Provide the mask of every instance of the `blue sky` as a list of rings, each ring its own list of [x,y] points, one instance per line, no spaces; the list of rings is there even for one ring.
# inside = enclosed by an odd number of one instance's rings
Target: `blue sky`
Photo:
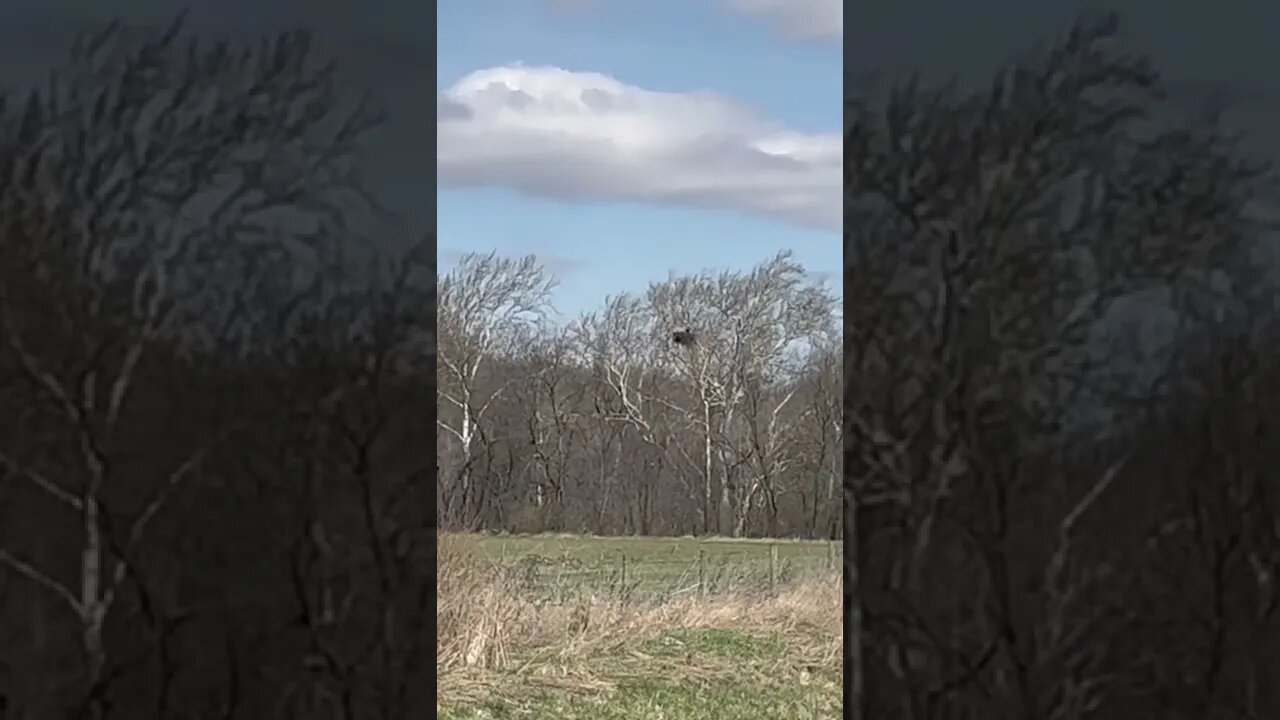
[[[623,0],[446,0],[438,4],[439,181],[437,222],[442,273],[463,253],[495,250],[504,255],[537,254],[562,282],[554,304],[566,316],[594,308],[609,294],[643,289],[651,281],[706,269],[749,268],[785,249],[838,290],[840,265],[841,3],[835,0],[664,0],[640,3]]]

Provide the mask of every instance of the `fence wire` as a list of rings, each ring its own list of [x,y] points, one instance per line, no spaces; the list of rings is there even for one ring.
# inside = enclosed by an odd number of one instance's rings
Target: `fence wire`
[[[699,550],[695,557],[664,557],[660,555],[616,551],[603,553],[589,560],[567,555],[556,557],[528,554],[499,561],[515,590],[550,602],[565,602],[589,596],[617,598],[630,601],[663,600],[682,595],[705,595],[721,593],[772,592],[804,578],[837,571],[842,560],[838,545],[830,544],[825,551],[800,554],[779,552],[777,545],[762,545],[759,550],[722,552]]]

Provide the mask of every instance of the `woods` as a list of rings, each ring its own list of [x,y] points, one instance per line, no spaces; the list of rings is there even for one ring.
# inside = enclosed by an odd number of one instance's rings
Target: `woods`
[[[82,35],[47,85],[0,106],[0,396],[7,411],[0,420],[0,691],[8,718],[285,717],[399,718],[425,701],[432,587],[427,482],[434,468],[421,413],[433,378],[434,238],[370,238],[376,209],[357,172],[362,144],[381,120],[371,104],[343,90],[305,32],[289,32],[245,46],[190,37],[180,21],[154,32],[115,26]]]
[[[1276,676],[1275,571],[1280,560],[1274,499],[1276,287],[1265,253],[1276,195],[1269,165],[1249,155],[1214,108],[1185,114],[1151,63],[1126,50],[1115,17],[1083,19],[1062,38],[1012,61],[984,86],[971,89],[904,81],[881,96],[853,98],[846,131],[846,535],[850,540],[845,619],[852,718],[1263,718],[1280,713],[1280,699],[1263,678]],[[1127,327],[1145,324],[1147,341]]]
[[[441,528],[460,530],[566,531],[599,534],[839,537],[840,345],[839,309],[837,297],[784,252],[749,270],[671,276],[640,293],[612,296],[596,311],[556,322],[549,299],[556,280],[531,256],[518,260],[471,253],[439,281],[439,503]],[[694,342],[674,342],[673,334],[689,333]]]

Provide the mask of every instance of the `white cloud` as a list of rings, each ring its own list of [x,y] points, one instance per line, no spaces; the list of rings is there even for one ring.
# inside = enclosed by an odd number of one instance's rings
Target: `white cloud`
[[[728,0],[731,8],[739,12],[758,17],[772,24],[786,36],[795,40],[810,41],[837,40],[843,38],[843,10],[844,0]]]
[[[438,179],[443,186],[500,186],[533,195],[571,201],[632,201],[734,210],[822,229],[839,229],[842,219],[842,143],[839,133],[817,135],[794,132],[762,118],[728,97],[710,92],[665,93],[641,89],[601,74],[516,65],[479,70],[461,79],[438,97]]]

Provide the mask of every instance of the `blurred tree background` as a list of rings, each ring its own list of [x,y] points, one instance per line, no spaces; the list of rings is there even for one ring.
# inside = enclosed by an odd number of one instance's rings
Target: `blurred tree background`
[[[1274,576],[1280,560],[1276,465],[1277,285],[1267,257],[1276,199],[1273,173],[1223,124],[1223,105],[1188,106],[1148,60],[1126,46],[1115,16],[1083,18],[1063,36],[1006,64],[984,87],[933,86],[917,79],[850,98],[846,134],[845,432],[849,603],[846,619],[852,712],[858,718],[1264,718],[1280,713],[1275,683],[1280,635]]]

